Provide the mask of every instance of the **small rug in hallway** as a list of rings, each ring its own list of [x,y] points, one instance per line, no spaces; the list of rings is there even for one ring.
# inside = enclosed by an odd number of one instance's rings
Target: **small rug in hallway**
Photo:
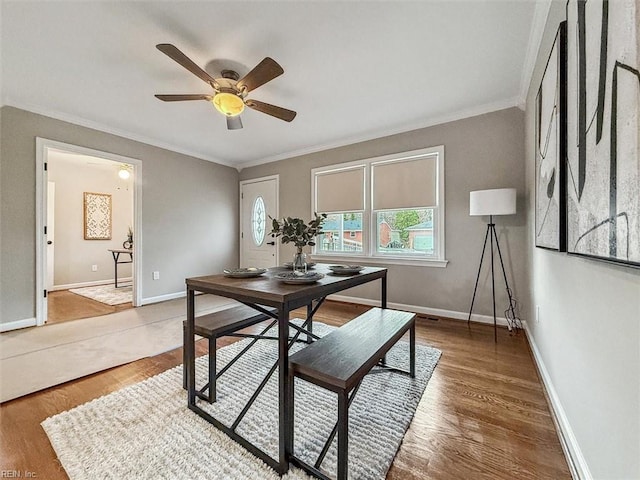
[[[47,419],[42,424],[62,464],[71,480],[103,478],[120,479],[155,479],[190,480],[194,478],[219,479],[279,479],[277,473],[186,407],[186,393],[182,388],[182,365],[146,380]],[[416,345],[416,379],[388,372],[366,376],[350,408],[349,457],[349,479],[384,479],[441,354],[437,349]],[[202,401],[198,404],[229,426],[277,357],[277,342],[261,341],[254,346],[218,380],[218,402],[210,405]],[[295,454],[311,463],[314,462],[337,418],[337,400],[335,394],[296,379]],[[277,371],[236,430],[273,457],[277,451]],[[224,367],[250,340],[246,339],[218,350],[218,368]],[[408,361],[408,343],[400,342],[386,355],[390,365],[405,365]],[[329,475],[335,476],[336,444],[335,439],[322,465]],[[202,386],[206,381],[207,356],[197,359],[197,383]],[[298,469],[292,469],[283,479],[294,480],[311,478]],[[320,323],[314,323],[314,333],[325,335],[334,328]],[[303,348],[297,343],[292,349]]]
[[[118,287],[117,290],[113,284],[109,284],[107,285],[102,285],[87,287],[71,289],[69,291],[75,294],[83,296],[108,305],[117,305],[132,302],[132,285]]]

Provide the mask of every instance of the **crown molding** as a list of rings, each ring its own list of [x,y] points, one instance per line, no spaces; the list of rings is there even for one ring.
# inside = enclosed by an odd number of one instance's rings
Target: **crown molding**
[[[155,139],[141,135],[133,134],[101,123],[49,109],[44,108],[37,105],[17,102],[8,97],[3,97],[0,102],[4,106],[9,106],[62,121],[110,134],[170,151],[176,153],[178,153],[232,168],[237,168],[236,164],[229,162],[175,145],[159,141]]]
[[[239,171],[246,168],[287,159],[337,148],[408,132],[472,117],[505,109],[519,106],[519,97],[514,97],[508,99],[490,103],[444,115],[431,117],[423,121],[391,129],[384,130],[380,129],[363,134],[345,138],[338,141],[307,147],[300,149],[255,160],[239,163],[237,167]]]
[[[107,133],[160,148],[233,168],[239,172],[246,168],[273,162],[368,141],[417,130],[514,107],[520,107],[520,97],[514,97],[443,115],[430,117],[422,121],[390,129],[379,129],[362,134],[344,138],[335,142],[324,143],[244,162],[232,163],[178,146],[166,143],[147,137],[129,133],[106,125],[83,118],[70,115],[38,106],[14,101],[10,98],[3,97],[2,104],[88,128]]]
[[[541,42],[552,2],[552,0],[537,0],[535,4],[534,15],[529,35],[527,50],[523,67],[520,85],[520,91],[518,103],[519,108],[525,110],[526,99],[536,62]]]

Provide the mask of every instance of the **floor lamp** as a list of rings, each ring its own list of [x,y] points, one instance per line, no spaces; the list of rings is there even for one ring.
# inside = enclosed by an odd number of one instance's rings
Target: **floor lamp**
[[[509,319],[513,320],[514,327],[517,329],[515,310],[515,303],[508,283],[500,247],[493,220],[493,216],[502,215],[512,215],[516,213],[516,190],[511,188],[470,191],[470,216],[489,216],[482,252],[468,319],[469,325],[476,295],[483,261],[488,241],[490,243],[492,295],[493,305],[494,339],[497,343],[497,332],[494,265],[494,242],[499,257],[505,284],[509,299],[509,306],[506,313],[509,329],[511,330]]]

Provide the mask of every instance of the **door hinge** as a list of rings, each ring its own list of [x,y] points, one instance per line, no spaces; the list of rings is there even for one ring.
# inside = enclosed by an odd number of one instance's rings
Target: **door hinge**
[[[44,234],[47,235],[47,226],[44,226]]]
[[[44,171],[47,171],[48,169],[48,164],[46,161],[44,164]]]
[[[45,288],[44,293],[44,298],[47,298],[47,291]]]
[[[245,198],[244,197],[244,195],[242,192],[241,194],[241,199]]]
[[[241,233],[241,237],[242,239],[244,235],[242,231]]]

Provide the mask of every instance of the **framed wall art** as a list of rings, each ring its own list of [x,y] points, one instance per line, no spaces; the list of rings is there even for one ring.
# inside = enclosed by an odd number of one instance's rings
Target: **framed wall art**
[[[535,171],[535,238],[537,247],[561,251],[566,251],[566,87],[566,22],[562,22],[556,35],[546,66],[536,98],[535,131],[536,158]]]
[[[112,198],[110,194],[105,194],[88,192],[84,192],[84,200],[83,204],[84,216],[84,240],[110,240],[112,237]]]
[[[613,2],[602,0],[567,0],[568,53],[567,72],[568,129],[567,174],[567,251],[572,254],[581,255],[632,266],[640,267],[640,122],[640,51],[638,32],[640,5],[636,0],[621,0]]]

